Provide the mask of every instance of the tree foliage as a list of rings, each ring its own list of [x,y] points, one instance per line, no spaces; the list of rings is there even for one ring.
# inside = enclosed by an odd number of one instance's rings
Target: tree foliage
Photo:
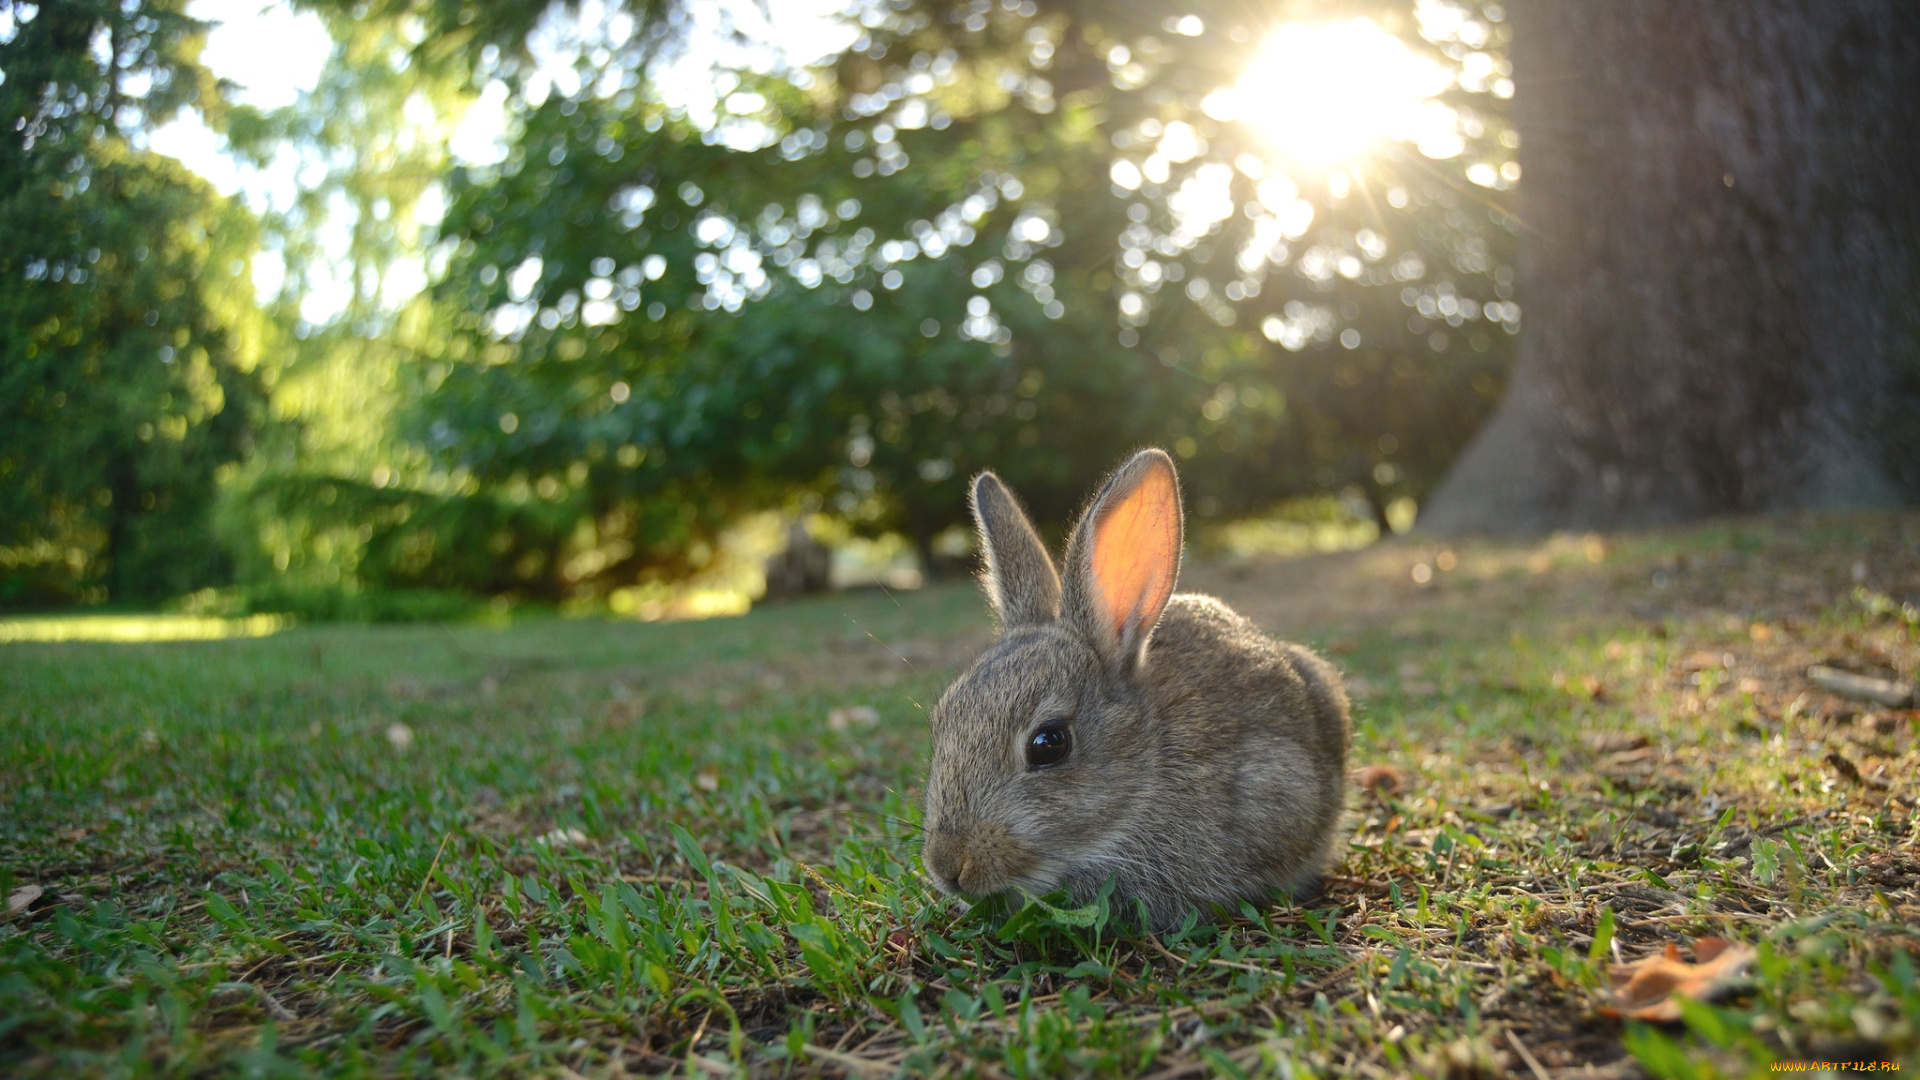
[[[506,86],[519,123],[503,163],[455,170],[444,236],[457,246],[440,290],[460,336],[410,415],[410,432],[485,493],[575,507],[584,523],[570,558],[550,561],[526,585],[557,591],[659,571],[741,508],[813,498],[871,528],[902,528],[924,547],[963,516],[963,478],[981,467],[999,468],[1049,522],[1063,521],[1086,481],[1128,446],[1157,441],[1180,452],[1202,513],[1248,512],[1290,495],[1351,488],[1378,506],[1429,485],[1497,395],[1518,308],[1508,309],[1512,228],[1493,188],[1466,180],[1469,165],[1498,170],[1513,143],[1486,83],[1452,94],[1464,143],[1453,160],[1433,161],[1404,146],[1363,167],[1291,171],[1241,125],[1207,116],[1206,96],[1256,55],[1266,31],[1237,6],[1202,7],[1186,24],[1122,4],[876,4],[855,43],[824,69],[721,74],[717,121],[701,125],[650,89],[659,39],[615,22],[589,27],[571,86],[504,58],[475,71]],[[1501,63],[1499,12],[1460,7],[1426,44],[1449,59]],[[1412,36],[1406,9],[1383,4],[1377,14]]]
[[[254,370],[265,330],[254,307],[248,271],[255,233],[252,218],[174,161],[140,149],[131,136],[186,105],[218,111],[218,90],[196,59],[204,29],[172,1],[75,0],[47,5],[0,3],[0,364],[0,604],[155,598],[223,580],[227,569],[205,526],[220,469],[246,453],[262,399]]]
[[[315,1],[337,43],[321,86],[274,114],[227,109],[194,60],[199,30],[172,3],[68,5],[18,22],[1,94],[59,81],[14,75],[30,34],[67,28],[65,80],[93,105],[47,114],[102,134],[48,135],[18,162],[43,173],[42,191],[79,159],[162,169],[128,137],[183,104],[194,103],[256,159],[290,151],[309,181],[293,205],[211,228],[238,211],[177,171],[151,185],[201,203],[133,215],[192,242],[171,247],[129,233],[87,245],[111,252],[178,252],[154,323],[103,313],[73,344],[144,378],[182,377],[138,365],[142,348],[191,351],[209,372],[193,386],[219,386],[189,415],[174,502],[204,558],[197,571],[136,578],[172,592],[218,572],[207,554],[223,546],[243,580],[325,588],[436,588],[550,597],[598,593],[695,569],[723,527],[746,511],[823,509],[868,532],[898,530],[930,557],[964,514],[966,478],[997,468],[1056,529],[1088,480],[1133,445],[1157,443],[1181,457],[1195,510],[1240,515],[1306,493],[1342,493],[1376,513],[1436,478],[1500,392],[1518,309],[1507,264],[1516,222],[1501,207],[1514,173],[1502,98],[1505,24],[1498,4],[1198,5],[1177,13],[1113,1],[888,0],[856,7],[847,47],[821,64],[739,36],[741,57],[711,73],[712,115],[667,84],[686,75],[691,43],[715,31],[707,9],[671,2]],[[1367,16],[1462,76],[1440,99],[1457,111],[1445,152],[1389,140],[1356,164],[1289,162],[1264,136],[1257,118],[1221,108],[1221,91],[1286,22]],[[132,412],[187,397],[124,375],[69,396],[100,420],[71,449],[0,454],[0,466],[32,474],[7,552],[88,550],[88,575],[141,548],[106,526],[127,499],[61,465],[146,431]],[[121,75],[88,63],[97,28],[147,18],[167,45],[136,114],[97,106]],[[455,163],[445,140],[464,109],[487,94],[504,98],[509,123],[500,161]],[[241,266],[259,236],[289,268],[283,293],[259,314],[249,307]],[[43,424],[58,376],[19,371],[5,404]],[[342,309],[318,314],[310,303],[342,260],[321,241],[346,227]],[[225,476],[216,544],[209,541],[214,470]],[[17,273],[7,282],[23,298],[54,295]],[[114,413],[106,385],[140,388]],[[87,149],[57,161],[45,138]],[[157,468],[144,443],[122,459]]]

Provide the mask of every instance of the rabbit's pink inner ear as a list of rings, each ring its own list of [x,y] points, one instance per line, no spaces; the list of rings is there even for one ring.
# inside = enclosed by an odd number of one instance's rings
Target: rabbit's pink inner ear
[[[1106,509],[1096,518],[1090,565],[1096,611],[1103,627],[1127,650],[1139,647],[1143,634],[1156,624],[1176,581],[1181,535],[1178,487],[1170,466],[1158,463],[1149,467],[1141,481],[1116,504]]]

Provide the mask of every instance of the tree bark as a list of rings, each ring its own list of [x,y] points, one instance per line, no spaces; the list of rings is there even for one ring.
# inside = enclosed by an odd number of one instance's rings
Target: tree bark
[[[1920,4],[1895,0],[1513,0],[1514,121],[1522,137],[1520,291],[1524,329],[1516,368],[1503,403],[1436,491],[1420,524],[1425,531],[1518,533],[1650,525],[1721,513],[1892,504],[1920,500]]]

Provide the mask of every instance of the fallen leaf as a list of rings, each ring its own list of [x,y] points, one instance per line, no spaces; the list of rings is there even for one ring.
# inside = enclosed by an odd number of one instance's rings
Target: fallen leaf
[[[1734,660],[1731,654],[1718,653],[1702,650],[1691,654],[1680,664],[1680,670],[1687,673],[1732,667]]]
[[[1406,789],[1406,777],[1404,772],[1395,766],[1384,764],[1377,764],[1362,767],[1354,771],[1352,779],[1355,785],[1363,790],[1376,792],[1383,796],[1396,794]]]
[[[1866,735],[1884,734],[1893,732],[1898,725],[1893,713],[1882,711],[1872,711],[1859,714],[1855,719],[1855,723]]]
[[[1645,746],[1634,749],[1621,751],[1606,755],[1599,763],[1602,769],[1616,768],[1647,763],[1657,759],[1658,753],[1654,748]]]
[[[835,732],[847,731],[851,726],[871,726],[877,723],[879,718],[877,710],[869,706],[858,705],[846,707],[836,707],[829,711],[828,727]]]
[[[1909,887],[1920,883],[1920,856],[1897,850],[1887,850],[1868,854],[1855,863],[1855,868],[1867,879],[1877,884],[1896,889]]]
[[[1829,750],[1824,759],[1850,781],[1873,790],[1885,791],[1890,787],[1886,780],[1864,775],[1855,763],[1836,750]]]
[[[1694,963],[1684,961],[1676,944],[1669,942],[1664,952],[1630,964],[1612,966],[1609,973],[1614,995],[1614,1004],[1598,1009],[1603,1015],[1670,1023],[1681,1019],[1680,998],[1706,1002],[1721,998],[1744,986],[1746,969],[1756,957],[1755,949],[1745,944],[1715,937],[1696,939],[1693,945]]]
[[[1582,734],[1581,738],[1595,753],[1615,753],[1639,749],[1649,745],[1649,739],[1645,734],[1637,732],[1605,731],[1590,731]]]
[[[637,698],[625,698],[609,701],[602,707],[605,718],[617,723],[629,723],[643,718],[647,712],[646,702]]]
[[[26,910],[43,895],[43,889],[37,885],[29,884],[16,887],[9,895],[7,901],[7,913],[10,918]]]

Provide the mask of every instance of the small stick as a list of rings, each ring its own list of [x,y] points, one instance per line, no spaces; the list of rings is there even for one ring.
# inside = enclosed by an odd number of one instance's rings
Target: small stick
[[[895,1067],[839,1051],[807,1043],[803,1048],[803,1052],[857,1071],[866,1072],[878,1072],[891,1075],[896,1071]]]
[[[1369,957],[1372,953],[1363,953],[1349,963],[1325,978],[1299,991],[1306,994],[1313,994],[1322,992],[1350,973]]]
[[[407,906],[408,910],[417,904],[437,868],[451,835],[451,829],[444,836],[429,869],[416,892],[410,900]]]
[[[1914,701],[1914,688],[1907,683],[1861,675],[1822,665],[1813,665],[1806,670],[1808,679],[1824,689],[1842,696],[1867,700],[1892,708],[1904,707]]]
[[[1206,1072],[1209,1068],[1205,1061],[1194,1061],[1183,1064],[1174,1065],[1149,1075],[1145,1080],[1174,1080],[1178,1078]]]
[[[296,1021],[299,1017],[290,1010],[263,987],[253,984],[248,984],[253,986],[262,1002],[265,1009],[274,1019],[284,1022]]]
[[[1549,1075],[1541,1064],[1514,1032],[1510,1027],[1506,1031],[1507,1039],[1538,1080],[1550,1080]]]
[[[1338,875],[1324,875],[1321,880],[1326,883],[1345,885],[1353,888],[1369,890],[1382,893],[1387,893],[1391,891],[1392,883]]]

